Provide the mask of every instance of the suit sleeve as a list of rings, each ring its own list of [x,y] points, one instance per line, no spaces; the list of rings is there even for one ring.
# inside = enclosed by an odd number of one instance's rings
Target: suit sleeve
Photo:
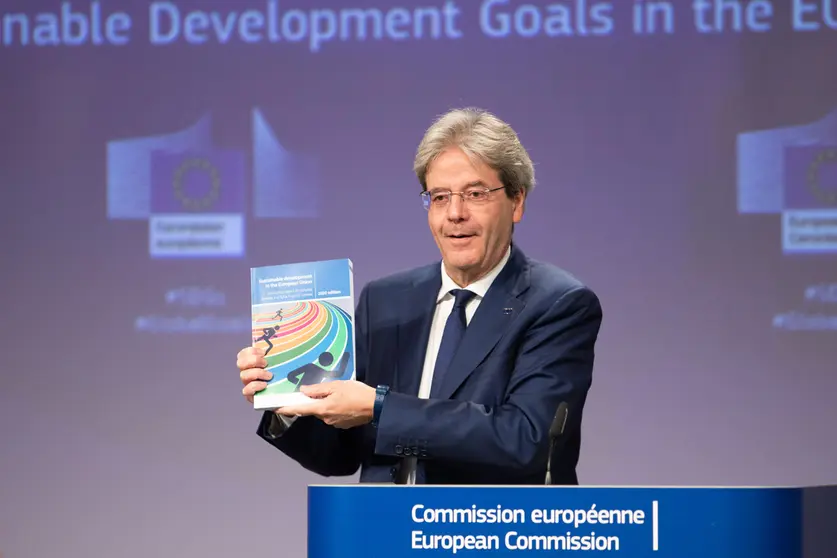
[[[361,428],[341,429],[326,424],[316,417],[311,416],[299,417],[292,421],[279,421],[274,413],[268,411],[263,414],[257,430],[258,435],[309,471],[325,476],[347,476],[356,473],[361,463]],[[356,380],[364,381],[367,361],[368,303],[367,286],[360,293],[357,309],[355,313],[356,333],[355,346]]]
[[[388,395],[380,415],[375,452],[384,455],[398,455],[403,445],[419,441],[419,457],[425,459],[441,459],[485,464],[528,472],[542,470],[546,459],[548,434],[557,406],[563,401],[567,402],[570,410],[568,424],[579,424],[583,405],[591,383],[594,360],[594,349],[602,319],[602,310],[597,296],[586,287],[579,287],[561,296],[525,333],[516,358],[503,404],[493,407],[460,400],[425,399],[393,392]]]

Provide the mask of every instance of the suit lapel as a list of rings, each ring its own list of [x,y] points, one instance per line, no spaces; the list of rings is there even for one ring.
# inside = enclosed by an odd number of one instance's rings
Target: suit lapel
[[[507,328],[525,306],[525,302],[517,296],[527,288],[529,279],[528,265],[522,252],[513,245],[511,255],[505,267],[494,281],[481,302],[468,327],[445,375],[438,387],[438,392],[431,393],[431,397],[449,398],[469,376],[498,342]]]
[[[441,283],[441,274],[438,266],[436,273],[429,273],[415,282],[412,289],[404,294],[403,304],[406,308],[406,319],[399,324],[397,344],[398,358],[397,373],[393,388],[397,392],[413,395],[418,395],[429,334],[436,303],[436,299]]]

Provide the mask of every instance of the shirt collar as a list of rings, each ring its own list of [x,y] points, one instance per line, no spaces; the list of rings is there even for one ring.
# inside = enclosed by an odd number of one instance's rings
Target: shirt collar
[[[495,279],[506,264],[510,256],[511,247],[509,247],[501,261],[484,276],[478,280],[468,285],[464,288],[473,292],[480,298],[484,298],[489,288]],[[441,276],[442,282],[441,287],[437,296],[436,303],[440,302],[447,296],[451,296],[448,291],[461,288],[450,278],[445,269],[443,261],[441,267]]]

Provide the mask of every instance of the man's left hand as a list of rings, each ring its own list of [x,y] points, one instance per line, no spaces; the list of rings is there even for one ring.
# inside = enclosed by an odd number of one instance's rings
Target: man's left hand
[[[353,381],[335,381],[312,385],[303,386],[299,389],[303,394],[316,400],[299,405],[286,406],[276,410],[276,413],[288,416],[316,416],[328,425],[346,429],[365,424],[372,420],[376,390],[363,382]]]

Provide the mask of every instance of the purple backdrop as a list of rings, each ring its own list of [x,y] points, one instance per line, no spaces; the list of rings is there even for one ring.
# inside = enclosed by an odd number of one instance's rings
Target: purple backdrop
[[[241,397],[234,356],[249,341],[249,266],[348,257],[354,261],[356,290],[373,278],[437,258],[410,164],[421,134],[434,116],[454,106],[482,105],[513,124],[536,163],[537,185],[515,239],[529,255],[566,267],[598,291],[606,313],[584,428],[580,475],[583,484],[808,484],[836,482],[837,357],[837,179],[830,150],[837,142],[837,75],[828,69],[837,38],[800,0],[741,14],[750,30],[734,33],[735,8],[723,12],[723,30],[698,34],[690,3],[677,3],[672,33],[634,34],[630,3],[589,2],[582,35],[576,13],[563,21],[575,35],[522,37],[535,21],[534,8],[521,8],[519,36],[495,37],[479,23],[481,2],[433,3],[440,39],[432,38],[434,15],[412,13],[418,4],[289,1],[65,2],[67,13],[85,14],[63,19],[61,2],[6,0],[0,8],[2,250],[2,352],[0,366],[0,553],[4,557],[305,556],[305,485],[319,481],[255,436],[258,416]],[[495,29],[520,3],[496,3],[484,22]],[[230,21],[231,39],[193,44],[214,22],[222,32]],[[555,19],[578,3],[531,4]],[[380,30],[371,11],[361,18],[349,8],[380,9]],[[249,12],[241,25],[226,16],[233,10]],[[185,16],[193,10],[218,11],[221,17]],[[173,10],[177,9],[181,34],[172,38]],[[610,13],[613,31],[595,34]],[[562,22],[541,20],[553,35]]]

